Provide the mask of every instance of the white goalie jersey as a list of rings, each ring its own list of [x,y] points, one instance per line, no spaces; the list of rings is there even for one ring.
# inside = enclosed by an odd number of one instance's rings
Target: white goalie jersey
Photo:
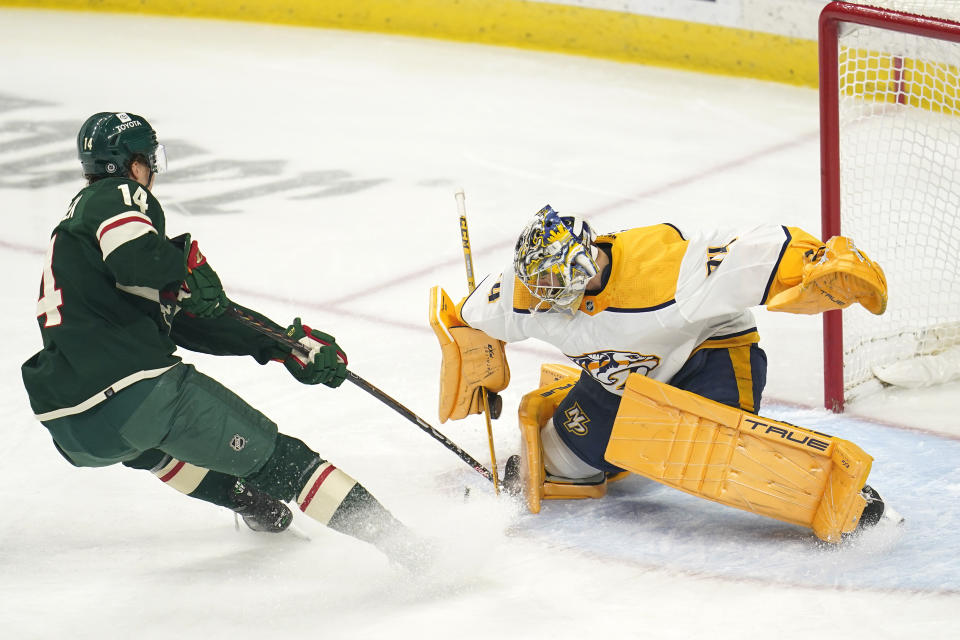
[[[620,396],[629,374],[637,372],[667,383],[697,349],[738,346],[758,342],[755,320],[749,308],[766,302],[791,235],[785,226],[765,225],[739,231],[717,230],[689,236],[670,224],[659,224],[597,237],[596,245],[610,256],[611,264],[604,273],[602,289],[585,294],[577,312],[569,314],[534,309],[537,301],[515,275],[512,265],[498,275],[488,275],[460,305],[463,321],[495,338],[509,343],[533,337],[553,345],[610,391]]]

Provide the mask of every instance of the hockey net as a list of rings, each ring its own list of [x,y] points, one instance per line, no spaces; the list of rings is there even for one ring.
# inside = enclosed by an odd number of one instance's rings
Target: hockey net
[[[886,313],[878,318],[858,307],[824,314],[825,405],[839,412],[846,401],[862,397],[889,384],[916,386],[941,383],[960,376],[960,0],[878,0],[861,4],[834,2],[826,6],[820,18],[820,72],[823,202],[823,238],[841,234],[850,237],[886,271],[890,298]]]

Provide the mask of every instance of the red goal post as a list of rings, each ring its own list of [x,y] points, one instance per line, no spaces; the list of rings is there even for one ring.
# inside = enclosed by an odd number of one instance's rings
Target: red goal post
[[[929,360],[949,350],[960,351],[960,96],[960,0],[878,0],[871,4],[832,2],[823,9],[819,19],[822,239],[841,234],[852,238],[885,269],[890,289],[888,312],[877,318],[857,308],[823,314],[825,408],[842,412],[845,402],[887,385],[891,367],[911,360],[929,368]],[[931,376],[914,366],[906,376]]]

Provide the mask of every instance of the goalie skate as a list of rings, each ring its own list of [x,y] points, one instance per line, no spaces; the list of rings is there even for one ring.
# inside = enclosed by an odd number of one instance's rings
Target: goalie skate
[[[515,498],[523,496],[523,480],[521,476],[521,469],[522,461],[520,455],[511,455],[506,462],[502,482],[502,487],[507,494]]]
[[[860,493],[866,501],[866,504],[861,515],[857,530],[861,530],[878,526],[895,526],[902,525],[905,521],[904,517],[886,504],[877,491],[869,485],[865,485]]]

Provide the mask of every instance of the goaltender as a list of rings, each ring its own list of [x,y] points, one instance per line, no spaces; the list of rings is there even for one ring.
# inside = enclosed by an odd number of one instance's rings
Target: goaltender
[[[586,220],[557,212],[548,205],[539,211],[519,236],[512,262],[500,274],[489,275],[456,307],[442,288],[431,289],[431,322],[443,348],[439,419],[460,419],[479,410],[481,388],[499,392],[510,382],[503,343],[534,337],[558,347],[576,366],[544,365],[539,389],[524,396],[519,409],[523,455],[510,457],[503,476],[506,489],[524,493],[530,510],[538,513],[543,499],[602,497],[608,482],[633,472],[701,497],[810,528],[823,540],[834,542],[864,524],[876,524],[884,514],[898,519],[866,481],[873,459],[850,441],[758,416],[768,365],[750,307],[763,304],[772,311],[813,314],[858,303],[876,315],[886,310],[887,290],[884,272],[845,236],[822,242],[800,228],[766,225],[734,231],[715,230],[694,235],[667,223],[596,236]]]

